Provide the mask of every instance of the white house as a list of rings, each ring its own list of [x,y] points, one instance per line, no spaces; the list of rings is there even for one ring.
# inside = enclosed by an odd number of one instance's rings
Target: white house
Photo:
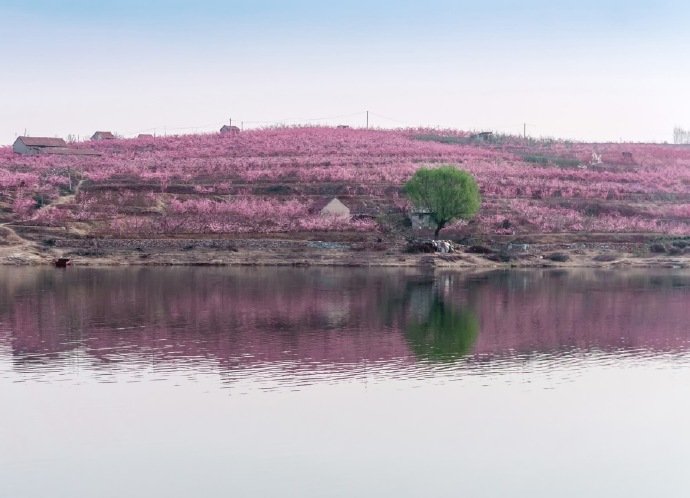
[[[414,230],[419,230],[433,228],[435,227],[435,223],[433,222],[432,213],[430,210],[424,209],[419,209],[410,213],[409,213],[408,217]]]
[[[13,145],[13,150],[15,153],[27,155],[33,155],[48,151],[51,149],[56,150],[67,147],[66,143],[62,138],[39,137],[28,137],[20,136],[15,141]]]
[[[45,154],[46,155],[79,155],[83,156],[90,155],[101,155],[98,151],[87,148],[79,148],[69,147],[64,140],[60,138],[40,137],[26,137],[20,136],[15,141],[13,145],[13,151],[18,154],[29,155]]]

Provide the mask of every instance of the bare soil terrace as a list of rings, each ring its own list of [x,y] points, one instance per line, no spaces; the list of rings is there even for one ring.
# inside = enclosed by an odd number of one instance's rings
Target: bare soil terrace
[[[159,266],[182,265],[279,266],[344,266],[348,267],[377,266],[399,267],[416,266],[446,268],[494,268],[595,267],[651,267],[690,268],[690,239],[665,239],[650,234],[629,234],[613,236],[609,234],[556,234],[484,239],[468,238],[455,242],[452,253],[429,253],[411,252],[411,242],[400,236],[381,236],[358,233],[329,232],[293,234],[287,239],[283,233],[270,236],[227,236],[144,238],[94,238],[60,234],[58,229],[47,232],[44,227],[0,227],[0,265],[51,265],[58,258],[69,258],[74,265],[95,266],[146,265]]]

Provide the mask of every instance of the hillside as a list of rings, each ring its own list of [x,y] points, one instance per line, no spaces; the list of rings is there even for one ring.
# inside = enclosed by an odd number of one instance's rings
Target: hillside
[[[410,208],[400,191],[403,183],[422,165],[453,164],[474,174],[479,184],[484,202],[478,216],[467,225],[459,224],[444,231],[446,237],[531,237],[558,234],[585,236],[595,233],[598,240],[615,240],[627,234],[685,237],[690,235],[690,147],[648,144],[591,144],[557,141],[527,141],[513,137],[492,137],[484,143],[458,131],[416,130],[395,131],[297,127],[248,131],[234,135],[196,135],[77,143],[72,147],[96,149],[101,155],[50,155],[24,156],[13,153],[11,147],[0,148],[0,223],[9,223],[16,235],[35,239],[50,237],[117,239],[125,238],[248,237],[349,240],[346,234],[364,234],[415,236],[405,221]],[[354,216],[348,220],[320,216],[313,206],[335,195],[346,204]]]

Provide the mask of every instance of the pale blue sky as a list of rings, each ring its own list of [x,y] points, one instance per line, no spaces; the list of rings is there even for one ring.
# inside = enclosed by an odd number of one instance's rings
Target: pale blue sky
[[[535,0],[482,2],[433,0],[423,2],[359,1],[342,2],[261,0],[257,1],[98,1],[0,0],[0,46],[3,50],[3,69],[0,73],[0,143],[9,143],[26,129],[31,135],[87,135],[100,128],[128,135],[151,130],[172,133],[214,130],[230,117],[248,127],[280,122],[364,125],[364,111],[370,109],[372,126],[394,127],[423,125],[518,132],[527,121],[529,134],[595,140],[670,141],[674,124],[690,128],[690,64],[690,1],[553,1]]]

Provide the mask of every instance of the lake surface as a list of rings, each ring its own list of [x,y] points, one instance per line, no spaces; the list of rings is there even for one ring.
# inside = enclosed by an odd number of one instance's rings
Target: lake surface
[[[439,497],[688,497],[690,489],[690,272],[680,270],[620,271],[507,271],[477,274],[423,274],[399,270],[174,268],[91,269],[0,268],[0,497]]]

